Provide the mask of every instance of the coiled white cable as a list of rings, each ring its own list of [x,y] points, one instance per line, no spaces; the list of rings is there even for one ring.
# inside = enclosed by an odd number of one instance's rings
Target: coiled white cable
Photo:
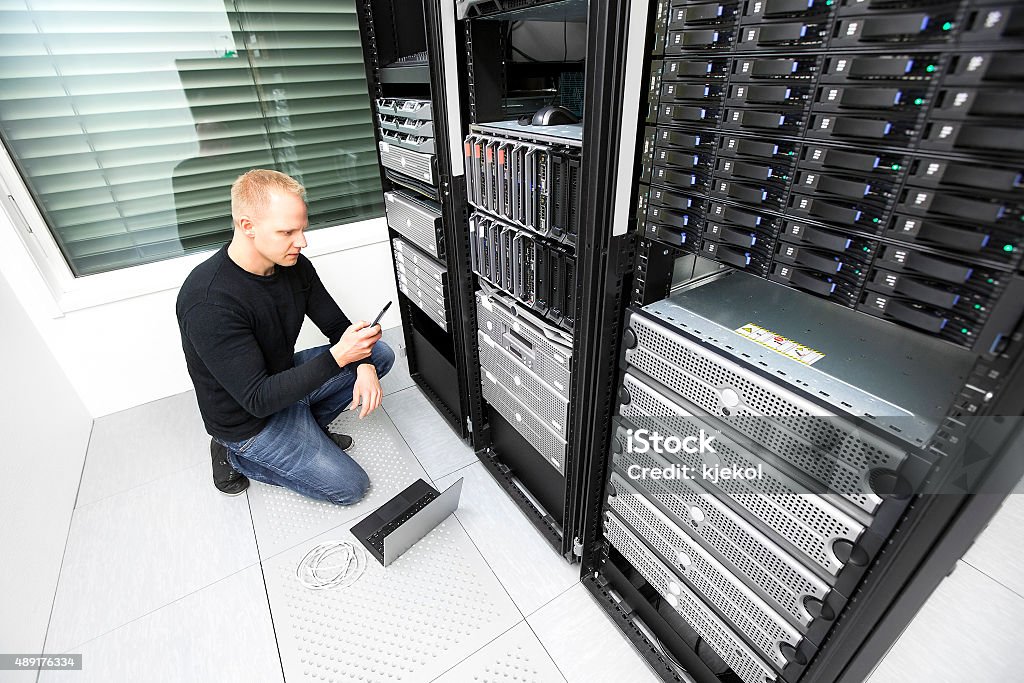
[[[315,546],[301,560],[296,571],[297,578],[305,587],[316,590],[348,587],[360,578],[366,567],[366,555],[363,549],[348,541],[328,541]],[[333,564],[324,564],[327,557],[336,560]]]

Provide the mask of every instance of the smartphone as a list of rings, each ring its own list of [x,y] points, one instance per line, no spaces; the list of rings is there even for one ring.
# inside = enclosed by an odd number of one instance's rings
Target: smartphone
[[[393,301],[388,301],[374,320],[370,325],[371,327],[377,325],[385,313],[389,308]]]

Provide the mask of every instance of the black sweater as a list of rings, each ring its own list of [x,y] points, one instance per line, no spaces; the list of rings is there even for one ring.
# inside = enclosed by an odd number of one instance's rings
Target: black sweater
[[[229,258],[226,245],[190,273],[178,294],[176,310],[188,370],[196,390],[198,404],[208,433],[227,441],[241,441],[261,431],[268,417],[301,399],[341,370],[330,353],[322,354],[298,367],[293,364],[294,346],[306,314],[334,345],[351,323],[322,284],[311,262],[301,254],[293,267],[277,266],[270,276],[260,276],[247,272]]]

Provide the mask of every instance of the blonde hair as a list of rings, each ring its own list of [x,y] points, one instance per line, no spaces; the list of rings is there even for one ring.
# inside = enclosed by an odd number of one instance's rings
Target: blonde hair
[[[237,178],[231,188],[231,206],[232,218],[236,221],[242,215],[255,216],[261,214],[268,204],[270,191],[275,189],[293,194],[305,200],[305,187],[286,174],[277,171],[265,169],[252,169]]]

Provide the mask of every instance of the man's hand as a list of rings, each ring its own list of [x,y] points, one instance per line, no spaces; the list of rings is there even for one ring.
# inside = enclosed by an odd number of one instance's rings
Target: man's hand
[[[330,351],[335,359],[339,366],[343,367],[349,364],[369,357],[374,344],[380,339],[382,330],[379,325],[369,326],[367,322],[361,320],[349,326],[337,344],[331,347]]]
[[[353,387],[353,400],[348,409],[353,409],[361,403],[362,408],[358,417],[361,419],[375,410],[381,403],[383,392],[374,366],[370,364],[364,364],[357,367],[357,378]]]

